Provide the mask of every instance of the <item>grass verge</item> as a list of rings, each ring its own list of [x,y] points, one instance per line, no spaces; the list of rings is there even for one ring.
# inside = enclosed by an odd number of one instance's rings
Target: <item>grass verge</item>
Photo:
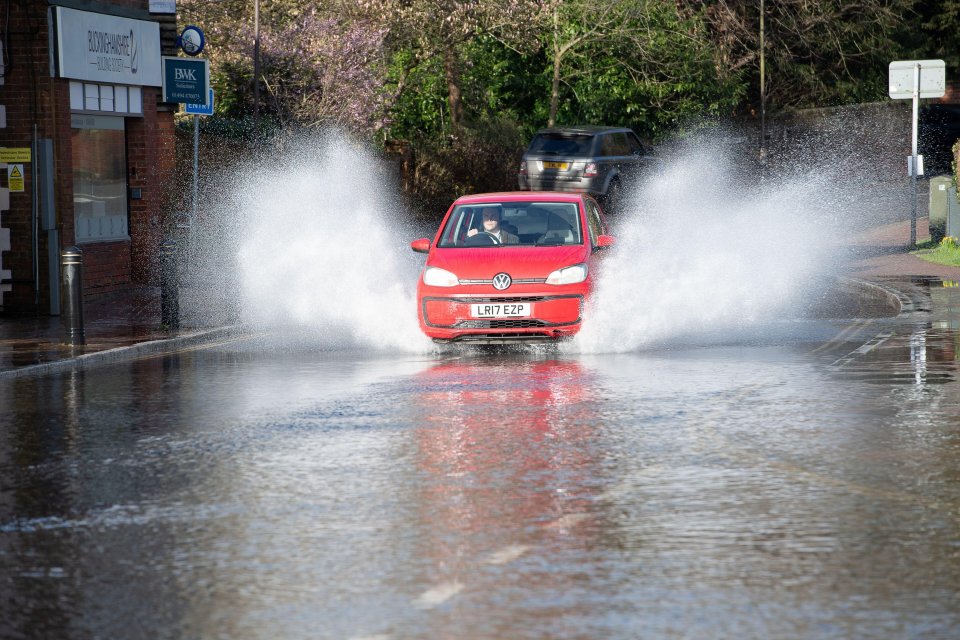
[[[950,266],[960,267],[960,246],[957,239],[947,235],[939,244],[927,243],[920,245],[920,248],[912,253],[920,258],[933,263]]]

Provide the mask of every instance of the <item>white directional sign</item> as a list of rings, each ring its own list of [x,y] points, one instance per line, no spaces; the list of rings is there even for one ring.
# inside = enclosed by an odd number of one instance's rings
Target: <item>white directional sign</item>
[[[889,96],[894,99],[912,99],[913,95],[916,73],[919,65],[919,98],[935,98],[942,97],[945,93],[945,64],[943,60],[917,60],[915,61],[894,61],[889,64]]]
[[[921,98],[939,98],[945,94],[945,64],[943,60],[916,60],[912,61],[894,61],[889,64],[889,96],[894,99],[912,99],[912,125],[911,154],[907,159],[907,167],[913,188],[910,245],[916,244],[918,176],[923,175],[923,156],[918,154],[919,102]]]

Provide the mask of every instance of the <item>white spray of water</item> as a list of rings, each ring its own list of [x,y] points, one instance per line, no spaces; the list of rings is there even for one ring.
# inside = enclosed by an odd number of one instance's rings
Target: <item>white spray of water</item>
[[[836,231],[836,211],[822,181],[806,176],[760,183],[756,175],[746,180],[734,172],[721,147],[700,142],[677,155],[663,170],[637,188],[626,211],[613,221],[617,249],[605,259],[595,295],[587,309],[584,328],[569,348],[581,352],[626,352],[677,337],[706,332],[740,332],[757,322],[790,313],[801,297],[806,280],[823,268]]]
[[[415,288],[424,257],[410,251],[409,240],[422,234],[411,228],[398,190],[374,155],[341,135],[296,137],[265,155],[255,166],[235,173],[229,183],[207,190],[218,196],[207,206],[212,212],[199,252],[199,270],[221,273],[239,258],[238,282],[220,288],[233,288],[240,300],[242,322],[294,338],[297,347],[353,348],[422,353],[434,348],[417,326]],[[629,209],[612,220],[618,245],[605,258],[596,294],[586,310],[584,330],[564,348],[574,352],[633,351],[683,336],[750,329],[751,324],[777,317],[789,317],[807,278],[830,266],[828,258],[841,204],[818,170],[790,178],[760,181],[756,175],[738,176],[719,146],[697,140],[647,182],[637,186]]]
[[[240,171],[227,189],[230,200],[215,204],[234,229],[242,321],[249,326],[269,329],[321,348],[361,348],[392,351],[424,352],[432,347],[417,325],[415,291],[421,261],[408,247],[413,234],[400,198],[391,190],[384,167],[365,149],[337,133],[323,136],[295,136],[256,165]]]

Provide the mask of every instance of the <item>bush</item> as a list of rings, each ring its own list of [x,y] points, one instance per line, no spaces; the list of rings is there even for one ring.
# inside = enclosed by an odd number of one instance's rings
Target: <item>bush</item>
[[[420,209],[414,213],[421,217],[439,220],[456,197],[469,193],[516,190],[519,161],[528,142],[513,121],[497,120],[482,123],[443,137],[423,135],[407,143],[395,142],[386,146],[402,156],[401,177],[405,190]]]

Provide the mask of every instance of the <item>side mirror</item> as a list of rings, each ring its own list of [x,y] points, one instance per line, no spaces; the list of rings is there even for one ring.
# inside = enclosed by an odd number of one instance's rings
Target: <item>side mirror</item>
[[[593,250],[597,251],[612,247],[615,243],[615,237],[608,235],[599,235],[597,239],[597,243]]]
[[[415,252],[427,254],[429,251],[431,242],[429,238],[422,238],[412,241],[410,244],[411,249]]]

